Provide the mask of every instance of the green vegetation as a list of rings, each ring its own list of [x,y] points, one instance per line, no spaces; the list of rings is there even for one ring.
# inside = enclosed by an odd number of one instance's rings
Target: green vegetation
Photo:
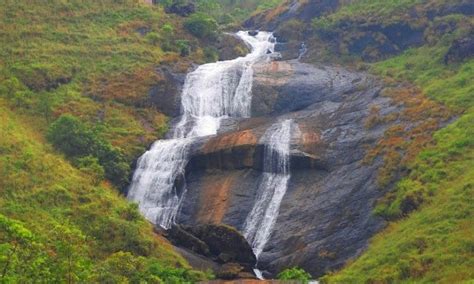
[[[35,128],[30,126],[30,116],[13,113],[2,98],[0,102],[0,137],[0,222],[0,282],[11,283],[29,283],[39,279],[47,283],[68,282],[99,282],[109,275],[114,275],[110,283],[119,283],[119,279],[127,279],[132,282],[139,283],[133,279],[170,279],[175,278],[190,281],[202,279],[204,275],[190,271],[182,259],[175,253],[167,242],[152,233],[152,228],[140,215],[135,205],[129,204],[119,195],[116,190],[105,183],[99,183],[87,172],[74,168],[65,160],[56,154]],[[137,265],[140,269],[123,270],[114,264],[119,257],[128,260],[119,267]]]
[[[0,283],[104,283],[178,283],[195,282],[209,277],[201,273],[192,271],[166,240],[154,233],[151,225],[141,217],[136,206],[130,204],[104,178],[121,187],[126,184],[131,162],[152,141],[166,131],[166,117],[144,103],[149,87],[164,80],[153,71],[158,64],[174,64],[179,61],[185,67],[192,60],[202,60],[196,39],[184,31],[182,22],[165,14],[160,7],[150,7],[131,0],[73,1],[51,0],[32,3],[21,1],[1,1],[0,6],[0,198]]]
[[[79,167],[85,167],[98,170],[100,172],[104,171],[106,177],[120,188],[126,186],[128,181],[127,177],[130,175],[130,167],[122,154],[105,140],[99,136],[101,134],[90,130],[77,118],[67,114],[59,117],[55,122],[50,125],[47,135],[48,140],[58,149],[65,153],[67,156],[77,160]],[[98,168],[102,166],[103,169]]]
[[[175,4],[185,6],[191,2],[196,3],[196,11],[199,13],[205,14],[215,19],[219,24],[234,24],[247,19],[250,15],[264,11],[272,8],[283,2],[285,0],[207,0],[198,0],[194,1],[186,0],[159,0],[158,2],[163,5],[168,6]]]
[[[218,25],[216,21],[211,17],[204,14],[196,13],[198,14],[194,14],[187,19],[184,24],[185,28],[192,34],[200,38],[206,38],[211,39],[216,37]]]
[[[324,17],[314,19],[313,24],[316,27],[327,28],[334,27],[339,22],[344,20],[355,21],[362,19],[369,22],[375,20],[384,20],[384,21],[400,17],[415,5],[425,2],[424,0],[400,0],[384,1],[362,0],[357,0],[355,1],[350,1],[349,4],[344,5],[335,13],[330,14]]]
[[[308,283],[311,279],[311,275],[303,270],[303,269],[295,267],[287,269],[286,269],[280,272],[277,277],[280,280],[297,280],[302,283]]]
[[[16,110],[40,119],[38,126],[42,132],[46,131],[47,125],[63,114],[72,114],[82,121],[90,131],[99,127],[102,137],[126,157],[128,163],[137,157],[166,127],[167,118],[148,104],[146,95],[151,85],[160,84],[164,79],[154,72],[154,67],[160,64],[174,64],[179,61],[183,68],[193,60],[201,61],[203,53],[196,39],[186,33],[180,20],[165,14],[159,6],[142,5],[133,0],[115,1],[81,1],[73,4],[55,0],[34,4],[18,1],[3,1],[0,5],[0,23],[2,30],[0,37],[0,93]]]

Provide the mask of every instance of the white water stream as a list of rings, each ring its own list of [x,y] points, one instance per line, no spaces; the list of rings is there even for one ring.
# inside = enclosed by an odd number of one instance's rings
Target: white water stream
[[[258,260],[258,259],[270,237],[278,216],[281,202],[287,190],[290,173],[289,167],[291,134],[292,132],[292,120],[285,120],[271,126],[266,131],[260,142],[265,143],[264,156],[264,171],[260,179],[257,191],[257,198],[251,211],[247,217],[244,225],[243,234],[250,244]],[[255,273],[258,278],[263,279],[261,271],[255,268]]]
[[[274,50],[274,41],[271,33],[260,32],[255,36],[251,36],[246,32],[241,31],[236,34],[251,48],[251,52],[246,56],[231,60],[202,65],[187,75],[182,95],[182,118],[173,130],[172,139],[156,141],[149,150],[140,157],[129,189],[128,198],[132,201],[137,202],[142,213],[149,221],[166,229],[174,223],[184,196],[186,189],[176,187],[176,179],[184,176],[184,170],[188,160],[188,150],[195,138],[204,136],[215,135],[220,126],[221,120],[230,117],[246,117],[250,116],[251,95],[253,72],[252,66],[257,62],[270,59],[266,52]]]

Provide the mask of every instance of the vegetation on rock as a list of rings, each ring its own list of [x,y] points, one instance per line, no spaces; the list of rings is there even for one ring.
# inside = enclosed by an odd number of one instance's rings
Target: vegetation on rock
[[[297,280],[301,283],[308,283],[311,279],[311,275],[306,272],[302,269],[297,267],[292,267],[294,268],[289,268],[282,271],[278,274],[277,278],[280,280]]]

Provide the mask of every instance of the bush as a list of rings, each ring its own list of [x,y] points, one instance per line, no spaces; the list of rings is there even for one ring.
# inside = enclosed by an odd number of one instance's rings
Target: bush
[[[195,14],[185,21],[184,25],[187,30],[192,34],[197,37],[202,38],[213,38],[216,34],[218,26],[217,22],[213,18],[203,14]]]
[[[47,139],[58,149],[70,157],[79,156],[85,156],[92,151],[92,147],[95,138],[92,132],[88,130],[82,122],[77,118],[71,115],[63,115],[50,125],[47,134]]]
[[[49,128],[47,134],[47,138],[56,148],[65,153],[68,157],[77,159],[81,168],[81,162],[88,163],[88,168],[92,167],[99,170],[90,158],[96,159],[103,168],[105,173],[105,177],[111,181],[116,185],[120,187],[126,186],[130,172],[130,167],[121,152],[106,141],[98,136],[95,132],[90,130],[77,118],[71,115],[61,115]],[[100,180],[100,175],[96,177]]]
[[[188,56],[191,52],[191,49],[189,41],[185,40],[177,40],[176,43],[176,47],[178,48],[179,52],[182,57]]]
[[[286,269],[279,273],[277,277],[280,280],[298,280],[302,282],[303,283],[308,283],[311,278],[311,275],[303,270],[303,269],[295,267],[287,269]]]
[[[155,32],[149,32],[145,37],[149,44],[154,45],[158,45],[158,44],[161,40],[161,38],[159,34]]]
[[[202,51],[204,51],[204,55],[206,62],[214,62],[218,61],[219,57],[219,55],[217,49],[212,47],[207,47]]]
[[[298,20],[289,20],[281,25],[277,31],[277,36],[279,41],[293,41],[291,40],[299,41],[303,40],[304,36],[304,33],[306,25],[302,22]]]
[[[95,185],[97,185],[103,180],[105,176],[105,172],[103,167],[100,165],[99,161],[96,157],[90,156],[85,156],[87,157],[82,157],[77,159],[75,162],[76,166],[83,172],[85,173],[93,179]]]

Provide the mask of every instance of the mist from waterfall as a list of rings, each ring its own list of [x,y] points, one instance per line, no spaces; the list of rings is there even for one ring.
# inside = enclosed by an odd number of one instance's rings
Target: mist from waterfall
[[[151,222],[167,229],[174,223],[180,208],[186,189],[184,173],[188,158],[189,148],[196,138],[216,134],[219,128],[222,119],[233,117],[249,117],[250,113],[253,72],[252,66],[257,62],[270,59],[267,53],[274,51],[274,41],[271,33],[260,32],[255,36],[250,36],[248,32],[240,31],[236,35],[248,45],[251,51],[247,56],[225,61],[201,65],[194,71],[187,75],[183,89],[181,106],[182,118],[174,127],[171,133],[172,139],[156,141],[149,150],[139,158],[129,191],[128,196],[129,200],[138,203],[140,212]]]
[[[281,203],[287,189],[290,176],[290,148],[292,128],[292,120],[288,119],[277,123],[268,128],[265,133],[260,142],[265,145],[264,151],[263,172],[258,185],[256,201],[244,224],[243,234],[250,244],[257,258],[257,260],[269,239],[278,216]]]

